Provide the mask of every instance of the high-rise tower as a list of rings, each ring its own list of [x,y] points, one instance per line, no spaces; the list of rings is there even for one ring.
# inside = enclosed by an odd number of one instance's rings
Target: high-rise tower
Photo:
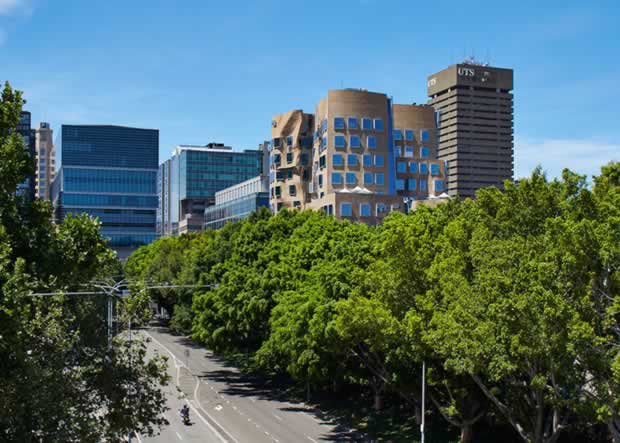
[[[504,180],[512,180],[514,157],[513,126],[513,73],[511,69],[497,68],[467,60],[461,64],[453,65],[428,77],[428,89],[429,103],[437,110],[439,135],[439,158],[447,162],[447,191],[450,196],[474,197],[477,189],[490,186],[503,187]]]
[[[38,129],[35,130],[36,138],[35,142],[36,150],[36,195],[39,199],[46,200],[50,200],[50,188],[54,178],[55,172],[55,149],[53,141],[53,132],[49,123],[41,122]]]

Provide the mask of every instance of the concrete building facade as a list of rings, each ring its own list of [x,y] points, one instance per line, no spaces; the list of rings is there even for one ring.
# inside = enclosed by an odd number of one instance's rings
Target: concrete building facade
[[[434,109],[428,106],[394,105],[386,94],[353,89],[329,91],[327,96],[318,103],[314,116],[297,110],[273,117],[270,176],[270,195],[272,212],[277,212],[283,208],[320,209],[335,216],[370,224],[378,224],[391,210],[406,211],[412,202],[443,191],[445,174],[444,164],[436,159],[436,130]]]
[[[54,179],[56,166],[55,161],[55,146],[53,140],[53,132],[49,123],[41,122],[35,132],[36,168],[36,181],[35,185],[36,197],[43,200],[50,200],[50,195],[51,185]]]
[[[439,134],[439,158],[446,161],[448,169],[447,184],[447,191],[450,196],[474,197],[477,189],[490,186],[495,186],[502,189],[504,180],[513,180],[514,148],[513,131],[513,70],[492,67],[469,60],[461,64],[453,65],[428,77],[428,89],[429,103],[437,110]]]

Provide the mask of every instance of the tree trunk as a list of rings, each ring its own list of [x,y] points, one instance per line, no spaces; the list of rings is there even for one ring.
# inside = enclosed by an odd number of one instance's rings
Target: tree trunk
[[[414,408],[415,420],[417,425],[420,425],[421,423],[422,416],[420,404],[417,402],[415,402]]]
[[[469,424],[466,424],[461,427],[460,443],[471,443],[473,440],[473,436],[474,434],[473,429],[473,425]]]
[[[608,428],[611,434],[614,443],[620,443],[620,420],[617,418],[612,418],[607,422]]]
[[[376,390],[374,394],[374,410],[379,411],[383,409],[384,405],[383,397],[380,391]]]

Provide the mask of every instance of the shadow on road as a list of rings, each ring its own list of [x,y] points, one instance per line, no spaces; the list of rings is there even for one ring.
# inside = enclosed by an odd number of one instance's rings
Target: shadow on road
[[[304,393],[286,377],[265,377],[254,373],[245,373],[232,365],[228,359],[214,354],[203,346],[184,336],[171,333],[167,327],[157,326],[151,328],[159,333],[173,337],[172,341],[179,345],[185,346],[191,349],[199,349],[207,352],[209,359],[221,367],[216,370],[198,372],[193,368],[192,373],[199,378],[224,384],[226,388],[218,390],[224,395],[242,397],[253,397],[260,400],[286,403],[278,408],[282,411],[306,413],[311,415],[321,423],[332,426],[332,431],[322,436],[321,441],[350,442],[371,442],[369,438],[345,425],[338,418],[320,409],[320,404],[306,404],[303,400]]]

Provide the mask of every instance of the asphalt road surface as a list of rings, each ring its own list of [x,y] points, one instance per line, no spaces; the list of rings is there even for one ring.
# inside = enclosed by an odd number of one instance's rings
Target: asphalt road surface
[[[293,403],[282,398],[260,380],[242,374],[235,368],[230,367],[204,348],[198,346],[184,337],[172,335],[162,328],[153,328],[139,332],[150,338],[149,351],[168,356],[171,383],[167,388],[169,410],[165,414],[170,424],[156,437],[137,436],[138,443],[156,442],[160,443],[169,442],[258,443],[281,443],[296,442],[315,443],[333,441],[368,441],[341,426],[302,403]],[[190,405],[190,417],[192,424],[188,426],[183,424],[178,412],[184,403]]]

